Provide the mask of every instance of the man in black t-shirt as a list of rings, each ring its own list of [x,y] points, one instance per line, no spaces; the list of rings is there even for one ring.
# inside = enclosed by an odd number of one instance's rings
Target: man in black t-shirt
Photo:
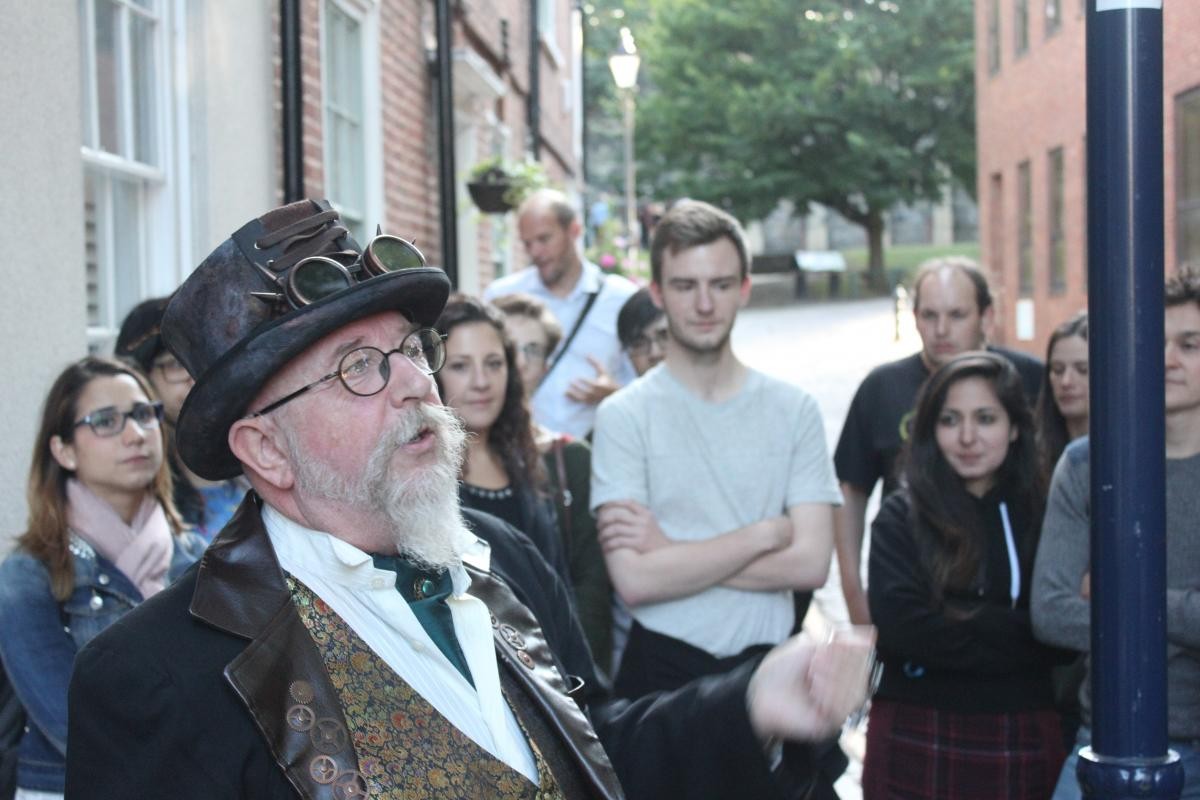
[[[959,353],[985,347],[987,332],[993,323],[994,309],[986,279],[975,262],[966,258],[941,258],[926,262],[918,270],[912,290],[914,314],[923,349],[911,356],[876,367],[863,381],[853,399],[833,458],[845,504],[835,511],[835,541],[843,590],[852,622],[868,624],[870,617],[860,571],[867,501],[877,481],[882,480],[884,496],[897,487],[896,460],[907,437],[909,423],[918,390],[930,372]],[[990,350],[1008,357],[1017,368],[1032,406],[1042,383],[1042,362],[1025,354],[988,346]]]

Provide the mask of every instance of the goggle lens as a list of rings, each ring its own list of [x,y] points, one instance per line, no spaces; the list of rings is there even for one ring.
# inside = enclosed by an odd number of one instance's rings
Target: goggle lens
[[[363,257],[363,263],[369,273],[374,276],[386,273],[418,268],[425,266],[425,260],[422,254],[414,245],[400,238],[388,235],[378,235],[368,244]]]
[[[347,269],[331,259],[320,257],[312,257],[301,261],[293,267],[288,278],[288,286],[289,294],[295,305],[300,306],[307,305],[336,293],[351,286],[353,281]]]

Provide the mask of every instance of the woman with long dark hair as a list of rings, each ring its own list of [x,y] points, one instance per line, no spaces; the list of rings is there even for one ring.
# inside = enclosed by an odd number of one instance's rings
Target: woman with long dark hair
[[[566,539],[560,533],[550,476],[535,441],[535,430],[527,405],[513,345],[506,332],[504,317],[496,307],[464,295],[452,295],[435,327],[446,337],[446,362],[436,377],[443,402],[456,411],[470,433],[460,492],[463,505],[499,516],[527,535],[576,595],[581,620],[592,647],[602,641],[598,620],[610,619],[610,596],[600,548],[592,526],[590,540],[583,534]],[[600,664],[606,663],[601,652],[594,653]],[[588,563],[599,567],[584,568]]]
[[[46,399],[34,447],[27,491],[30,521],[15,550],[0,566],[0,656],[10,681],[26,712],[26,729],[18,748],[17,798],[60,797],[64,789],[67,722],[67,690],[75,655],[89,640],[137,604],[163,588],[203,552],[204,542],[186,528],[173,503],[171,475],[164,458],[166,439],[161,423],[163,410],[146,379],[131,368],[107,359],[88,357],[71,365],[57,378]]]
[[[905,458],[903,487],[886,498],[872,527],[868,596],[884,672],[870,715],[863,785],[865,798],[1049,798],[1065,753],[1051,689],[1050,670],[1061,654],[1034,641],[1029,614],[1029,590],[1045,498],[1032,421],[1017,370],[1003,356],[973,351],[950,360],[928,379],[919,394]]]
[[[1041,466],[1047,483],[1063,450],[1069,442],[1088,433],[1089,413],[1089,382],[1088,317],[1086,312],[1081,312],[1058,326],[1052,333],[1047,344],[1046,367],[1036,410],[1038,446]]]

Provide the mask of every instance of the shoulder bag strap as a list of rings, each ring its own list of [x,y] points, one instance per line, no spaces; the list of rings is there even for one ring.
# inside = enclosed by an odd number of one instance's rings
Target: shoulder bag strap
[[[586,302],[578,318],[565,339],[557,350],[557,354],[548,364],[542,379],[544,381],[562,359],[582,326],[587,316],[603,288],[603,278],[599,288],[594,292],[588,293]]]

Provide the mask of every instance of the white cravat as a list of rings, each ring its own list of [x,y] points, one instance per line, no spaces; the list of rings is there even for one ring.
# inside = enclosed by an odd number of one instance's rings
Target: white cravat
[[[302,582],[331,607],[386,664],[456,727],[484,749],[537,784],[538,773],[530,747],[512,711],[502,696],[489,611],[483,602],[469,594],[470,577],[462,566],[450,570],[453,592],[448,601],[456,635],[475,684],[474,688],[433,642],[395,586],[395,573],[375,567],[371,555],[326,533],[304,528],[264,503],[262,518],[282,568]],[[475,547],[488,548],[480,540]]]

